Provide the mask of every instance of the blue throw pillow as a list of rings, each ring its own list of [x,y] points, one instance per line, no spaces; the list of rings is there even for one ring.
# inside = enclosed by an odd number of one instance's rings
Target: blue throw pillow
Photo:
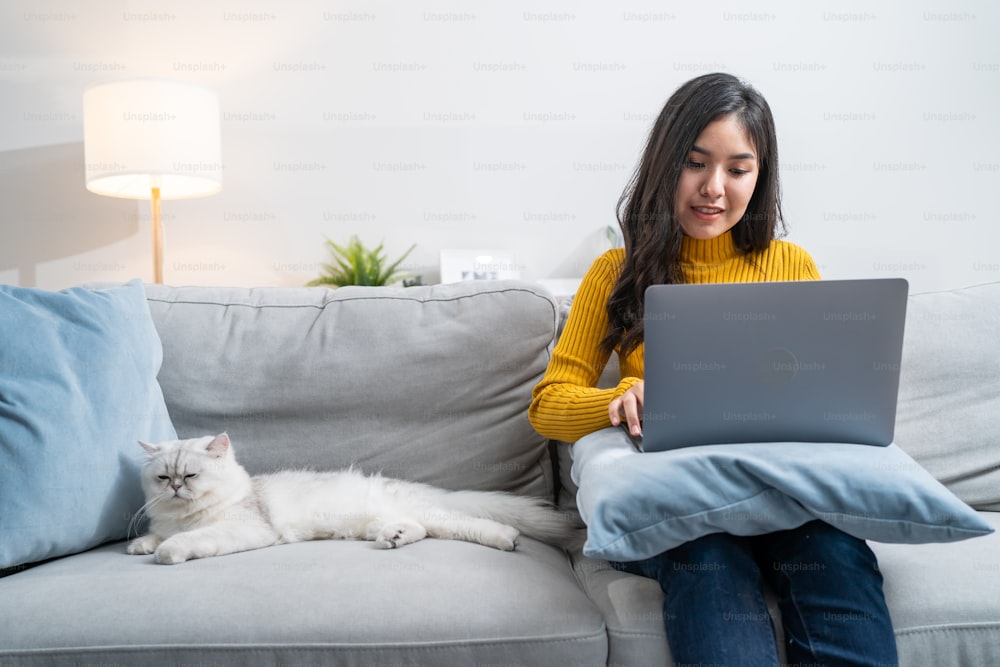
[[[651,557],[696,538],[719,531],[737,535],[755,535],[794,528],[818,518],[856,537],[881,542],[904,543],[949,542],[992,533],[994,529],[897,446],[873,447],[852,444],[768,443],[699,446],[658,453],[637,453],[622,428],[608,428],[582,438],[573,447],[572,477],[579,487],[577,503],[588,530],[584,555],[616,561],[633,561]]]
[[[100,290],[73,288],[58,292],[0,285],[0,570],[89,549],[105,542],[126,538],[130,520],[144,502],[138,475],[142,458],[136,440],[176,439],[156,377],[162,360],[162,347],[152,321],[141,282],[136,280],[119,287]]]

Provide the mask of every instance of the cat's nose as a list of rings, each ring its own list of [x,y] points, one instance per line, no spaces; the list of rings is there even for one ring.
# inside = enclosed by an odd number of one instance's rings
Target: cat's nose
[[[178,484],[171,484],[171,488],[176,492],[180,487],[182,485]]]

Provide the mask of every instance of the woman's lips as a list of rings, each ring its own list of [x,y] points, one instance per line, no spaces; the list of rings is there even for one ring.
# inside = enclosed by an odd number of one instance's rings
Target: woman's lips
[[[725,210],[717,207],[701,207],[695,206],[690,209],[695,215],[697,217],[702,220],[711,221],[717,219]]]

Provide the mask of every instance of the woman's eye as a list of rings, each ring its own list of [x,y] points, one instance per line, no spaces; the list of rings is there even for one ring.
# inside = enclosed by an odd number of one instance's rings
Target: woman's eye
[[[746,171],[748,170],[736,169],[732,169],[731,172],[732,173],[737,176],[742,176],[750,172]]]
[[[691,169],[701,169],[705,167],[705,163],[697,162],[692,160],[686,161],[686,166]]]

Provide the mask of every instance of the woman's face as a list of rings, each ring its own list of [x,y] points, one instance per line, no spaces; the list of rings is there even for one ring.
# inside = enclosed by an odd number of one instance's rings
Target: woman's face
[[[758,166],[755,150],[746,132],[732,114],[707,125],[698,136],[682,170],[677,191],[675,216],[684,233],[693,238],[704,240],[714,238],[730,230],[744,215],[757,182]]]

